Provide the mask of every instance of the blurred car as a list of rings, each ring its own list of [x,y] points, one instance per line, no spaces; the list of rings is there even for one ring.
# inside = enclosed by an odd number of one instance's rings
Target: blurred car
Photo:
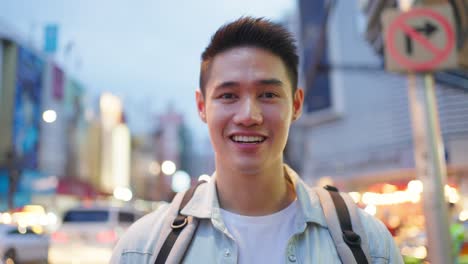
[[[61,226],[51,235],[51,242],[49,250],[49,263],[53,264],[58,263],[90,263],[108,263],[112,254],[112,250],[119,238],[132,223],[142,216],[141,212],[131,208],[107,206],[92,206],[90,207],[80,207],[69,210],[64,214]]]
[[[15,225],[0,224],[0,263],[10,264],[17,263],[47,263],[48,250],[49,244],[49,236],[44,234],[37,234],[29,227],[19,227]]]

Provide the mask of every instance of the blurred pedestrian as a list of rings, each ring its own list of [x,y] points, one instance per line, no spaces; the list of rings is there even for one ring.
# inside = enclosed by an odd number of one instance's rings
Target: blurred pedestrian
[[[208,183],[200,184],[189,201],[181,195],[176,196],[172,204],[144,217],[131,227],[121,239],[114,250],[111,263],[164,263],[167,258],[167,263],[335,263],[340,262],[355,263],[353,255],[346,259],[338,253],[344,244],[336,245],[331,234],[338,226],[329,226],[316,192],[307,186],[294,171],[282,161],[290,125],[301,116],[305,91],[298,88],[298,56],[292,35],[281,26],[262,18],[244,17],[223,26],[216,32],[202,55],[200,75],[200,90],[196,90],[196,102],[201,120],[207,124],[215,155],[215,172]],[[402,258],[390,234],[383,224],[359,209],[357,216],[362,222],[364,236],[356,237],[354,245],[359,245],[362,239],[365,243],[368,260],[373,263],[402,263]]]
[[[6,165],[8,177],[8,207],[11,212],[15,207],[14,198],[20,178],[22,170],[21,161],[20,157],[17,154],[14,147],[11,147],[6,153]]]

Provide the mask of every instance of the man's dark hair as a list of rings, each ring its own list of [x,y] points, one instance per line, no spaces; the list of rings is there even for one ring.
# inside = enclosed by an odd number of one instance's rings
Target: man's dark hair
[[[212,36],[211,41],[202,54],[201,58],[202,60],[201,64],[199,85],[203,95],[205,95],[205,88],[208,78],[211,64],[214,58],[219,54],[227,50],[234,48],[248,46],[264,49],[279,57],[283,62],[285,66],[291,82],[293,92],[296,90],[298,82],[298,64],[299,58],[297,54],[297,49],[294,38],[290,32],[280,25],[263,18],[242,17],[242,18],[224,25],[216,31],[216,33]]]

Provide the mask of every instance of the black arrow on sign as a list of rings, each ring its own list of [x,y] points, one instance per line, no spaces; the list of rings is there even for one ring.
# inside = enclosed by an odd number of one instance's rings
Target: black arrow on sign
[[[429,37],[438,30],[437,26],[433,24],[430,22],[426,21],[424,25],[421,27],[413,27],[414,30],[423,34],[428,37]],[[406,52],[406,53],[410,55],[413,53],[413,49],[412,40],[409,36],[405,34]]]

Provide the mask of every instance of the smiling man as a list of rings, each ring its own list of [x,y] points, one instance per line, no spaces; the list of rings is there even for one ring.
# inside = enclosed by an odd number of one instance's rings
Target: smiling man
[[[284,209],[294,201],[295,195],[292,186],[288,185],[283,168],[283,151],[285,147],[291,122],[300,116],[303,100],[303,90],[292,89],[293,77],[288,75],[287,69],[281,58],[262,48],[251,46],[241,46],[223,51],[216,55],[213,49],[208,49],[203,55],[204,61],[202,74],[207,75],[207,80],[201,83],[202,90],[196,92],[197,104],[201,119],[207,123],[215,155],[217,189],[221,207],[225,210],[243,215],[257,216],[270,214]]]
[[[201,120],[207,124],[215,155],[215,172],[208,183],[202,184],[189,195],[178,194],[172,203],[146,216],[133,225],[115,248],[111,263],[296,263],[332,263],[349,262],[340,255],[331,234],[334,227],[328,225],[317,193],[302,182],[299,176],[283,162],[283,154],[291,124],[300,117],[304,98],[303,90],[297,88],[298,78],[298,56],[292,35],[282,27],[265,19],[245,17],[223,26],[214,34],[209,45],[202,54],[200,77],[200,89],[196,91],[196,101]],[[368,248],[363,249],[369,263],[402,263],[401,257],[389,233],[382,223],[359,210],[357,215],[365,229],[362,238]]]

